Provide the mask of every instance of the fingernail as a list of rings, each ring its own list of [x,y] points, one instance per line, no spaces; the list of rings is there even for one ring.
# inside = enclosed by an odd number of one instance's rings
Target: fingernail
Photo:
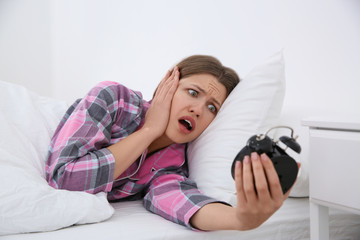
[[[252,152],[251,154],[251,158],[254,160],[258,160],[258,154],[256,152]]]
[[[243,160],[245,164],[248,164],[250,161],[249,157],[247,154],[244,158],[244,160]]]
[[[264,153],[260,155],[262,156],[261,157],[263,161],[268,161],[268,159],[265,153]]]

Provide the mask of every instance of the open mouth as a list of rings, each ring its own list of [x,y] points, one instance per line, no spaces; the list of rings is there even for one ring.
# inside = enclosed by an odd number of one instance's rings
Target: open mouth
[[[180,124],[181,124],[189,131],[191,131],[193,127],[190,121],[185,119],[181,119],[179,120]]]
[[[193,132],[195,130],[196,126],[196,121],[190,116],[184,116],[178,119],[178,120],[180,131],[184,134],[189,134]]]

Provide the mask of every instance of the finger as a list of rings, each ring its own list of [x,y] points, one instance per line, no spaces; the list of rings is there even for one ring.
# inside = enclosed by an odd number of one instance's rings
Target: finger
[[[178,86],[180,73],[178,72],[180,71],[176,70],[174,77],[169,88],[168,92],[167,92],[171,97],[171,99],[176,90]]]
[[[158,95],[160,91],[159,88],[160,90],[163,84],[166,80],[167,79],[169,78],[171,74],[170,70],[167,70],[166,74],[165,75],[158,85],[156,89],[155,88],[155,92],[154,97]]]
[[[246,201],[246,200],[243,188],[242,168],[242,165],[240,161],[236,161],[235,166],[235,183],[237,195],[238,206],[239,204],[240,203],[245,203]]]
[[[169,70],[168,69],[166,74],[159,84],[159,86],[162,86],[165,81],[171,76],[171,71]]]
[[[171,98],[166,100],[171,100],[177,88],[179,80],[180,73],[178,68],[177,65],[174,69],[172,74],[169,78],[167,84],[166,82],[166,87],[163,89],[166,89],[166,93],[165,98]]]
[[[157,100],[160,102],[167,103],[171,104],[170,103],[178,86],[179,78],[179,72],[175,72],[173,78],[169,77],[172,79],[170,80],[168,79],[166,83],[162,86],[159,92],[159,95]]]
[[[264,168],[260,159],[260,156],[255,152],[254,151],[251,155],[251,161],[254,175],[256,190],[259,197],[260,198],[265,200],[270,198],[270,195],[268,183],[266,177],[264,170]]]
[[[163,79],[162,80],[162,81],[166,81],[171,75],[171,71],[169,70],[167,70],[167,72]]]
[[[169,90],[174,83],[174,79],[175,81],[177,80],[176,77],[177,76],[179,75],[177,66],[175,67],[171,73],[171,75],[164,79],[164,81],[160,83],[158,90],[158,95],[164,97],[168,96],[167,95]]]
[[[252,170],[251,161],[249,156],[245,156],[243,162],[243,182],[244,180],[243,186],[246,199],[249,202],[255,201],[256,199],[256,195],[254,185],[254,179]]]
[[[272,162],[269,157],[265,154],[261,154],[261,158],[264,168],[268,182],[269,187],[271,196],[273,199],[277,199],[281,198],[282,200],[283,194],[282,189],[280,183],[279,178]]]
[[[165,83],[166,83],[174,79],[176,72],[178,72],[178,68],[176,65],[172,70],[170,76],[169,77],[165,79]]]

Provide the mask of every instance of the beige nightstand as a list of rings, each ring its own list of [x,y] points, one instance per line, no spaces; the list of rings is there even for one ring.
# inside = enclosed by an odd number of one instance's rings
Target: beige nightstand
[[[352,212],[360,215],[360,118],[343,120],[327,118],[309,118],[303,120],[302,124],[309,127],[309,161],[310,205],[310,227],[311,239],[324,240],[329,238],[329,208],[337,208]]]

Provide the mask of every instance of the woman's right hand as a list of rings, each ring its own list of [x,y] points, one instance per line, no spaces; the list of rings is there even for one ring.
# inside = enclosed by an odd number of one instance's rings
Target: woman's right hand
[[[152,102],[145,116],[145,123],[141,129],[132,133],[122,140],[108,147],[107,147],[113,155],[115,160],[115,166],[113,180],[117,179],[130,165],[134,163],[144,151],[144,150],[148,148],[152,142],[164,133],[168,124],[172,99],[177,87],[179,79],[179,71],[177,67],[175,67],[172,73],[168,72],[159,85]]]
[[[173,69],[172,74],[169,70],[160,83],[156,91],[155,95],[149,108],[146,114],[145,121],[143,128],[146,129],[146,128],[153,133],[156,138],[161,136],[165,131],[167,127],[170,115],[171,105],[172,99],[174,95],[178,85],[180,72],[177,66]]]

